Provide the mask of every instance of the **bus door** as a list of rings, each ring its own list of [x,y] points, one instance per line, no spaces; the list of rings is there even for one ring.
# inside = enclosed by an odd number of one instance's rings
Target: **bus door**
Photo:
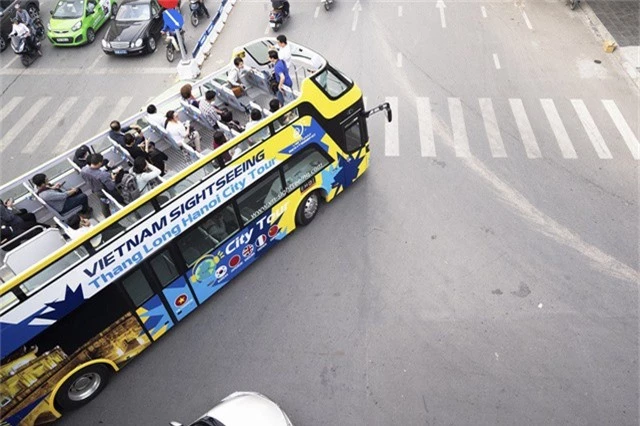
[[[359,112],[342,121],[342,129],[344,137],[343,149],[350,155],[346,158],[347,166],[351,172],[349,173],[341,173],[343,180],[342,184],[344,188],[348,187],[356,180],[359,175],[359,170],[365,170],[369,164],[360,164],[369,161],[369,147],[367,143],[367,135],[365,119]]]

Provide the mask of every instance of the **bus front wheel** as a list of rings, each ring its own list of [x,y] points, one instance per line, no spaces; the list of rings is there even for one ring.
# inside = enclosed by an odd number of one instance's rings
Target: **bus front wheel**
[[[87,403],[97,396],[107,385],[111,371],[108,367],[98,364],[93,364],[76,372],[64,382],[56,394],[55,401],[63,410],[71,410],[79,407]]]
[[[314,191],[305,197],[302,202],[298,207],[296,214],[296,221],[298,225],[305,226],[309,224],[315,217],[318,211],[320,203],[320,198],[318,192]]]

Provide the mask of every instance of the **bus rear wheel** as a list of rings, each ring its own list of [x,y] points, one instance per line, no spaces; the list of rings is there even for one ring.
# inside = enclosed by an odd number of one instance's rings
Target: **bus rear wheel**
[[[98,395],[107,385],[111,371],[108,367],[98,364],[93,364],[75,373],[65,381],[56,394],[55,401],[63,410],[71,410],[86,404]]]
[[[320,202],[320,198],[318,192],[314,191],[305,197],[302,202],[298,207],[296,214],[296,221],[298,225],[305,226],[309,224],[315,217],[319,209]]]

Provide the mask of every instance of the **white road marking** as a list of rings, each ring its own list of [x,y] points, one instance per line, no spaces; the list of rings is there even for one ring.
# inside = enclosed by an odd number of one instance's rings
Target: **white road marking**
[[[48,135],[66,115],[70,109],[77,101],[79,97],[70,97],[65,99],[63,103],[59,106],[57,108],[54,115],[50,117],[33,138],[29,141],[21,152],[24,154],[32,154],[38,149]],[[68,126],[73,126],[75,123],[75,119],[71,118],[64,123]],[[47,146],[42,148],[48,150],[49,152],[50,146]]]
[[[434,140],[433,126],[431,118],[432,114],[429,97],[418,97],[416,101],[417,105],[417,110],[421,150],[422,157],[436,157],[436,150]]]
[[[479,102],[483,118],[486,134],[493,157],[498,158],[506,158],[507,156],[506,152],[497,121],[491,99],[489,98],[480,98]]]
[[[392,122],[385,121],[385,156],[399,156],[399,146],[398,105],[398,97],[386,97],[384,102],[388,102],[393,112],[394,118]]]
[[[403,60],[402,54],[400,51],[397,55],[397,66],[398,68],[402,67],[402,58]]]
[[[3,119],[7,117],[24,98],[25,97],[19,96],[17,96],[12,98],[9,102],[2,106],[0,110],[0,119]]]
[[[501,68],[498,56],[495,52],[493,55],[494,64],[497,70],[501,69]]]
[[[105,102],[105,97],[101,96],[98,96],[93,98],[80,115],[78,116],[73,124],[68,126],[69,128],[65,135],[61,139],[54,152],[63,152],[76,145],[80,142],[75,139],[86,124],[97,111],[97,109]]]
[[[485,6],[481,6],[481,10],[483,18],[487,18],[487,12]]]
[[[525,11],[523,9],[522,14],[528,28],[531,30],[533,30],[532,24],[531,23]]]
[[[355,31],[357,26],[358,18],[359,14],[362,10],[362,7],[360,3],[360,0],[357,0],[353,7],[352,8],[353,13],[354,11],[354,15],[352,25],[352,31]]]
[[[318,17],[320,9],[320,6],[317,6],[314,13],[314,19]]]
[[[471,155],[469,145],[468,139],[461,101],[459,98],[448,98],[448,102],[451,119],[454,146],[457,157],[467,157]]]
[[[402,17],[403,15],[403,6],[399,5],[401,6],[398,6],[398,17]]]
[[[11,60],[1,68],[5,69],[8,68],[16,61],[21,57],[18,55],[14,55],[14,58]]]
[[[512,97],[509,101],[518,128],[521,135],[522,141],[528,158],[541,158],[541,154],[539,146],[537,144],[536,139],[526,113],[521,99],[513,99]]]
[[[575,159],[577,155],[567,132],[552,99],[540,99],[541,104],[549,122],[564,158]]]
[[[0,151],[10,144],[35,118],[43,107],[52,99],[48,96],[39,99],[28,109],[2,137],[0,140]]]
[[[269,32],[270,28],[270,24],[268,24],[265,29],[264,33],[266,36]]]
[[[123,116],[126,109],[133,99],[133,97],[127,96],[119,99],[117,103],[110,112],[110,116],[106,117],[106,120],[99,129],[99,131],[108,129],[110,123],[114,120],[122,121],[125,117]]]
[[[581,99],[572,99],[571,102],[594,148],[600,159],[612,159],[612,155],[605,142],[585,104]]]
[[[15,75],[37,76],[40,75],[60,75],[64,76],[81,75],[122,75],[141,74],[168,75],[177,74],[176,67],[154,67],[150,68],[140,67],[127,68],[121,67],[117,68],[101,67],[97,67],[93,69],[67,68],[39,68],[17,69],[13,68],[9,69],[0,69],[0,76]]]
[[[440,10],[440,14],[441,24],[442,28],[446,28],[446,22],[444,10],[446,7],[443,0],[438,0],[435,6],[437,8]]]
[[[624,118],[622,114],[613,100],[602,100],[602,102],[628,147],[634,159],[640,159],[640,144],[637,137],[634,135],[632,130]]]
[[[365,96],[363,96],[363,102],[365,110],[367,109],[367,97]]]
[[[88,68],[89,69],[94,69],[99,61],[104,57],[107,56],[103,53],[101,53],[92,63]]]

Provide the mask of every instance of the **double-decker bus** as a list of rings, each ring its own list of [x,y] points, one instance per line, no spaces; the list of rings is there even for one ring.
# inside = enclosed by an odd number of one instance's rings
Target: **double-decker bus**
[[[350,79],[314,51],[291,42],[293,88],[286,91],[286,104],[273,113],[264,108],[273,97],[268,52],[276,45],[275,39],[263,38],[235,49],[232,56],[241,56],[249,69],[242,77],[246,90],[238,98],[225,81],[233,62],[193,84],[192,93],[198,97],[213,89],[219,106],[227,108],[243,121],[249,109],[260,109],[264,117],[251,128],[238,133],[219,120],[217,128],[204,120],[198,109],[183,101],[178,94],[156,103],[159,111],[173,110],[199,130],[203,141],[199,152],[173,139],[165,129],[141,113],[123,121],[122,125],[136,124],[168,156],[166,173],[156,187],[124,206],[107,193],[91,193],[73,157],[78,147],[85,146],[109,160],[109,166],[130,166],[133,160],[122,146],[104,132],[0,188],[0,199],[14,199],[14,208],[25,208],[49,227],[38,226],[0,245],[0,330],[1,334],[0,403],[3,425],[34,425],[52,422],[68,410],[84,405],[100,393],[111,376],[168,331],[269,249],[297,228],[312,221],[321,202],[329,202],[357,180],[369,166],[368,116],[385,109],[389,121],[392,113],[386,103],[366,112],[361,91]],[[63,214],[51,207],[31,184],[32,176],[43,172],[52,184],[64,182],[65,188],[77,187],[88,195],[97,223],[80,235],[68,225],[75,210]],[[223,132],[229,141],[213,150],[210,138],[214,130]],[[102,217],[99,199],[108,199],[111,215]]]

